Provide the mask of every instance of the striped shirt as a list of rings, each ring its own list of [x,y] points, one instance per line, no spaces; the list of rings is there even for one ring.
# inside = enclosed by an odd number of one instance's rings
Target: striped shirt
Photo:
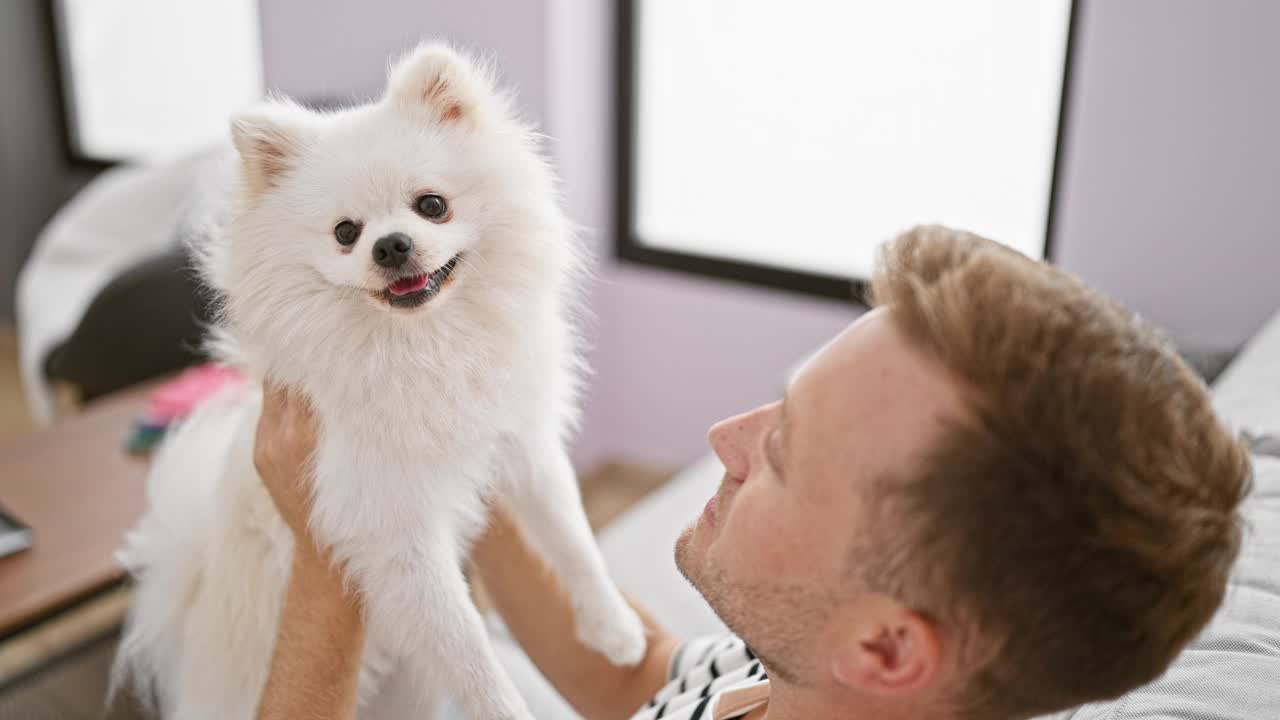
[[[686,641],[673,655],[668,672],[668,684],[645,706],[632,716],[632,720],[735,720],[766,704],[769,696],[769,680],[760,662],[742,640],[734,636],[713,636]]]

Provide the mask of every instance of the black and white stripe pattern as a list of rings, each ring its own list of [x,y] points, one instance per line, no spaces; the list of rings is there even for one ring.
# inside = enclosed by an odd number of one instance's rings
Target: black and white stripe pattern
[[[717,698],[726,691],[768,682],[768,678],[760,662],[742,640],[734,636],[702,637],[688,641],[673,654],[668,673],[669,682],[650,702],[633,716],[631,720],[732,720],[742,714],[724,718],[714,716]]]

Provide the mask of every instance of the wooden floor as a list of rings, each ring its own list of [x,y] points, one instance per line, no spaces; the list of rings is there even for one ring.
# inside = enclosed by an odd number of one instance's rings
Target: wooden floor
[[[54,663],[12,683],[0,690],[0,720],[151,720],[154,715],[142,711],[138,704],[126,692],[108,708],[105,702],[109,679],[109,669],[115,652],[118,636],[114,632],[71,651]]]

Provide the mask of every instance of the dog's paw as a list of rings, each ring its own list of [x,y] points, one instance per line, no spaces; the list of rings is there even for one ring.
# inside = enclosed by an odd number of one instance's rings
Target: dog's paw
[[[613,603],[601,603],[594,607],[580,608],[576,615],[577,638],[587,646],[605,655],[612,664],[620,666],[635,666],[643,660],[647,647],[647,642],[644,625],[634,610],[619,598]]]

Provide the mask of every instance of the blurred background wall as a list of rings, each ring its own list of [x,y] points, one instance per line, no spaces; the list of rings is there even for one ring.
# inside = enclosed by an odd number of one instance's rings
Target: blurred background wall
[[[1057,261],[1191,344],[1223,349],[1242,343],[1280,302],[1280,87],[1275,79],[1280,63],[1280,3],[1263,0],[1130,0],[1123,2],[1080,1],[1054,252]],[[681,461],[702,450],[705,427],[720,417],[775,397],[785,368],[818,345],[854,315],[848,306],[651,271],[606,260],[595,393],[580,452]],[[600,228],[594,240],[603,258],[610,258],[612,102],[612,43],[609,4],[578,0],[552,1],[554,53],[552,92],[569,128],[573,151],[561,156],[575,216]]]
[[[1280,301],[1280,85],[1276,80],[1280,64],[1280,3],[1263,0],[1131,0],[1124,2],[1084,2],[1068,132],[1057,261],[1168,329],[1176,337],[1211,346],[1232,346],[1245,340]]]
[[[0,325],[12,322],[14,308],[14,282],[38,231],[48,218],[88,175],[68,167],[61,124],[61,99],[56,91],[55,70],[53,64],[33,65],[29,58],[42,56],[53,57],[53,38],[49,28],[50,9],[45,2],[21,1],[0,2],[0,98],[11,99],[0,103],[0,215],[5,226],[0,233]],[[41,128],[53,127],[55,132],[41,132]]]
[[[602,0],[372,0],[358,4],[336,0],[260,0],[266,86],[303,97],[366,98],[380,93],[388,57],[428,35],[492,53],[529,114],[554,138],[549,147],[562,173],[570,214],[583,225],[600,270],[590,296],[593,318],[587,326],[595,369],[576,457],[582,469],[618,457],[666,466],[683,463],[705,449],[704,432],[712,421],[777,396],[785,370],[857,316],[853,305],[620,264],[613,258],[613,133],[614,85],[613,3]],[[1242,342],[1280,300],[1280,123],[1279,3],[1268,0],[1081,0],[1074,52],[1054,260],[1127,303],[1187,343],[1226,349]],[[16,147],[6,141],[18,123],[53,122],[52,98],[44,98],[45,108],[0,104],[0,171],[8,230],[0,242],[0,319],[11,317],[12,277],[25,255],[35,228],[24,227],[49,211],[39,205],[71,183],[56,167],[59,147]],[[48,40],[38,33],[41,2],[0,3],[0,93],[40,80],[4,61],[6,49]]]
[[[293,96],[364,100],[378,96],[384,88],[386,67],[397,52],[407,50],[423,39],[444,39],[494,57],[505,79],[518,89],[525,109],[540,123],[545,121],[547,107],[549,47],[548,27],[551,5],[545,0],[511,2],[507,0],[373,0],[365,3],[342,0],[259,0],[266,86]]]
[[[1083,0],[1077,30],[1054,252],[1056,260],[1191,344],[1223,349],[1243,342],[1280,300],[1280,85],[1274,81],[1280,54],[1273,32],[1280,27],[1280,4],[1263,0],[1130,0],[1124,3]],[[704,429],[716,419],[775,397],[786,369],[857,315],[851,305],[679,275],[616,262],[613,258],[613,4],[588,0],[535,0],[541,11],[524,10],[546,21],[544,75],[525,102],[544,110],[573,216],[590,228],[588,239],[601,261],[600,281],[593,294],[596,376],[577,453],[582,466],[616,455],[660,463],[684,462],[705,448]],[[476,21],[454,39],[503,52],[535,53],[532,30],[515,43],[508,24]],[[491,15],[494,2],[472,5],[478,19]],[[510,71],[524,73],[539,60],[532,57]]]

